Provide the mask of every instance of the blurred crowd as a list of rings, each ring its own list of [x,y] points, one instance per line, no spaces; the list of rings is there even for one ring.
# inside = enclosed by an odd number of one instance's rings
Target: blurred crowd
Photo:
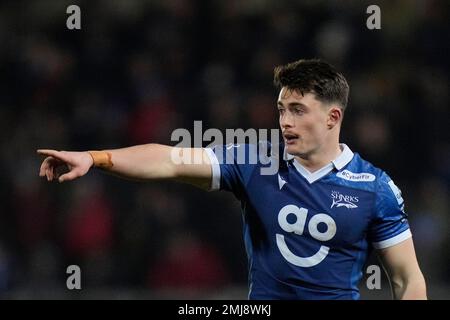
[[[419,260],[429,286],[430,298],[450,298],[450,221],[449,58],[448,2],[444,0],[410,0],[380,1],[382,30],[368,30],[366,25],[368,1],[175,0],[39,1],[1,1],[0,8],[0,166],[0,298],[37,297],[44,291],[66,292],[66,267],[75,264],[81,266],[83,292],[96,289],[117,292],[134,290],[158,297],[171,297],[170,292],[183,292],[183,297],[196,297],[199,293],[212,292],[218,296],[226,288],[247,286],[247,263],[242,239],[242,224],[239,203],[228,193],[216,192],[206,193],[193,187],[169,182],[143,182],[124,181],[95,170],[80,180],[64,184],[48,183],[37,176],[41,160],[35,149],[83,150],[115,148],[152,142],[175,145],[169,138],[176,128],[193,129],[193,120],[203,120],[203,128],[277,128],[276,92],[272,84],[274,66],[302,58],[319,57],[335,65],[347,77],[351,90],[341,140],[375,165],[387,171],[403,192]],[[81,9],[81,30],[68,30],[66,7],[77,3]]]

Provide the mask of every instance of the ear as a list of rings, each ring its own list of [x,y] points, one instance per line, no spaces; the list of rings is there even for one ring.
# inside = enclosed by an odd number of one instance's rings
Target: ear
[[[333,105],[329,108],[328,113],[327,125],[329,129],[332,129],[333,128],[342,121],[343,113],[343,112],[342,108]]]

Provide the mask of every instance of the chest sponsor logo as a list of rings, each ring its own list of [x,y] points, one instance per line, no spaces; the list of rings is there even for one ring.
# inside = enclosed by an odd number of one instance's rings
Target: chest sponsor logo
[[[375,175],[374,175],[370,173],[363,173],[365,172],[359,173],[354,173],[348,170],[344,170],[337,173],[336,176],[345,180],[357,182],[370,182],[375,180]]]
[[[358,208],[359,197],[355,196],[347,195],[345,195],[337,191],[332,191],[331,195],[332,203],[330,208],[334,208],[345,207],[349,209],[353,209]]]
[[[285,232],[294,234],[302,237],[306,226],[311,237],[319,241],[324,242],[331,240],[335,236],[337,229],[336,224],[333,218],[327,214],[321,213],[316,214],[311,217],[308,224],[306,223],[308,214],[308,209],[299,207],[295,205],[286,205],[279,211],[278,218],[279,225]],[[284,258],[292,264],[302,268],[312,267],[322,262],[328,255],[330,248],[327,246],[323,245],[312,255],[304,257],[299,256],[290,250],[283,234],[276,233],[276,239],[277,247]],[[290,221],[288,218],[289,215],[294,215],[295,217],[294,221]],[[325,228],[319,228],[319,224],[323,224]]]

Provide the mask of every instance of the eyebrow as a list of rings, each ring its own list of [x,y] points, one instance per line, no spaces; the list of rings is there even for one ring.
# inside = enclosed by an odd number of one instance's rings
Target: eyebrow
[[[297,102],[291,102],[286,106],[289,107],[298,107],[298,106],[307,108],[307,106],[301,103]],[[281,101],[277,101],[277,106],[280,106],[285,107],[283,103]]]

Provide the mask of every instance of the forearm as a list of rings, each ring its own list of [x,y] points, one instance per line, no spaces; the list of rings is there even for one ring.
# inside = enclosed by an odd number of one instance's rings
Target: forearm
[[[103,169],[106,171],[124,178],[140,180],[155,179],[164,179],[175,178],[176,174],[175,166],[171,160],[171,153],[172,147],[158,144],[144,144],[120,149],[104,150],[111,154],[111,158],[112,166]]]
[[[210,186],[212,172],[209,158],[202,148],[185,148],[173,147],[157,144],[145,144],[126,148],[109,150],[103,150],[110,154],[110,165],[101,168],[115,175],[125,178],[137,180],[164,179],[170,179],[191,184],[203,189],[209,190]]]

